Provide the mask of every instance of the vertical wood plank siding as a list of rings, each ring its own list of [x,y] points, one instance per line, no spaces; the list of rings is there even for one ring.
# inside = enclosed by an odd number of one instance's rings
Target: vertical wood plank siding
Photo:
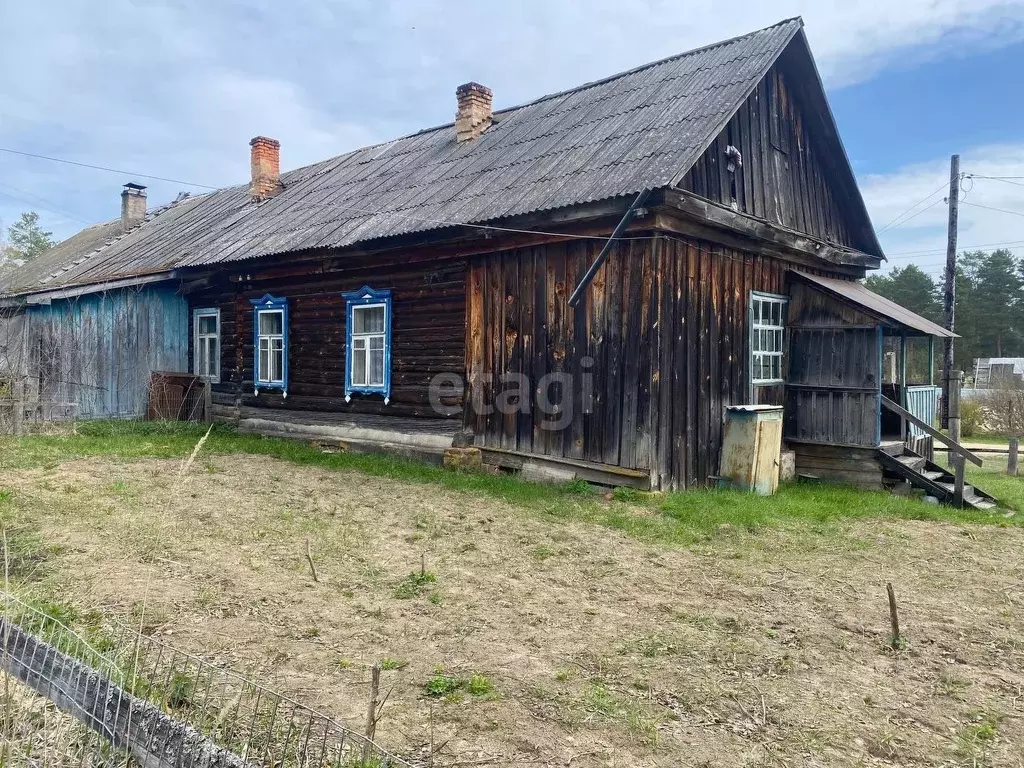
[[[28,308],[25,315],[25,363],[27,399],[51,403],[76,403],[78,418],[142,418],[146,411],[150,373],[155,370],[184,371],[188,369],[187,349],[188,307],[176,286],[153,286],[102,292]],[[45,416],[60,419],[61,409],[51,409]]]
[[[464,261],[425,262],[383,265],[369,259],[354,259],[339,268],[327,265],[268,268],[237,276],[221,275],[215,284],[189,294],[190,309],[215,307],[221,310],[221,382],[213,388],[219,398],[239,396],[243,405],[300,410],[376,413],[403,416],[440,417],[430,405],[429,386],[435,375],[442,373],[464,374],[466,334],[466,266]],[[392,290],[392,387],[389,405],[385,406],[380,395],[353,395],[351,403],[345,403],[346,312],[341,292],[357,290],[363,286]],[[289,378],[286,399],[280,391],[264,390],[254,396],[253,310],[249,300],[268,293],[289,300]],[[459,392],[443,400],[453,417],[461,413],[463,394]],[[191,326],[188,334],[191,356]]]
[[[749,402],[748,313],[750,290],[784,293],[786,265],[775,259],[698,240],[669,235],[617,243],[577,309],[568,306],[565,298],[603,245],[598,241],[517,249],[476,257],[470,265],[465,367],[479,394],[465,410],[465,423],[483,446],[612,464],[651,471],[653,487],[678,488],[706,483],[718,470],[724,406]],[[567,391],[556,394],[562,383],[550,385],[550,398],[574,414],[565,429],[548,429],[560,414],[545,415],[539,405],[548,374],[572,374]],[[527,376],[533,401],[511,418],[485,407],[510,398],[519,385],[501,381],[507,372]],[[582,413],[588,390],[592,395],[593,409]],[[781,401],[781,388],[761,398]]]
[[[789,290],[791,300],[789,310],[789,371],[785,393],[784,435],[788,439],[815,443],[860,446],[878,445],[881,377],[878,320],[798,280],[792,280]]]
[[[735,205],[738,210],[822,239],[853,247],[864,247],[851,232],[843,212],[846,202],[832,181],[817,144],[812,138],[799,104],[789,89],[785,76],[777,65],[766,76],[680,183],[681,188],[724,205]],[[733,145],[741,152],[742,164],[731,174],[727,169],[726,148]]]

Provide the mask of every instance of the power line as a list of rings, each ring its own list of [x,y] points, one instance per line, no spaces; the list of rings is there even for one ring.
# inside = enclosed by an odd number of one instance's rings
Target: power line
[[[35,205],[65,218],[87,224],[92,223],[75,215],[53,202],[27,191],[1,181],[0,185],[14,191],[25,197],[32,198],[38,202]],[[22,199],[23,202],[27,202],[31,204],[31,201]],[[14,200],[18,198],[11,196]]]
[[[962,201],[967,205],[993,211],[1024,217],[1024,212],[988,206],[980,204]]]
[[[1017,181],[1012,181],[1010,177],[999,177],[975,175],[969,175],[970,178],[975,178],[987,180],[995,180],[1006,184],[1010,184],[1016,186],[1024,187],[1024,183]]]
[[[202,188],[213,190],[220,189],[217,187],[148,174],[140,173],[86,163],[60,158],[21,151],[8,148],[0,147],[0,151],[31,158],[44,160],[115,173],[131,177],[137,177]]]
[[[929,205],[910,216],[904,219],[891,228],[894,229],[904,226],[909,222],[918,216],[929,210],[940,203],[944,202],[944,198],[939,198]]]
[[[979,248],[1005,246],[1024,245],[1024,240],[1012,241],[995,242],[983,244],[976,244],[960,246],[960,250],[971,248]],[[935,249],[927,249],[915,251],[894,252],[886,256],[925,255],[936,253],[945,253],[945,248],[937,248]]]
[[[945,182],[924,198],[907,209],[892,220],[878,231],[879,234],[891,228],[900,220],[909,213],[930,199],[937,193],[948,187],[949,182]]]

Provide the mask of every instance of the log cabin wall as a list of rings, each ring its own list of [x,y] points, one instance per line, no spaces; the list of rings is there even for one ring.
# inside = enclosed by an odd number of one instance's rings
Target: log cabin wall
[[[430,404],[428,388],[435,374],[452,373],[461,376],[464,370],[466,262],[461,260],[383,264],[369,256],[310,265],[281,268],[254,268],[232,275],[218,273],[214,283],[189,294],[190,309],[219,308],[221,316],[221,382],[213,386],[216,399],[224,402],[240,397],[242,405],[301,410],[373,413],[401,416],[439,417]],[[363,286],[392,290],[392,387],[389,405],[385,406],[381,395],[354,395],[350,404],[345,402],[346,303],[340,293],[357,290]],[[253,300],[268,293],[289,300],[288,397],[275,390],[262,390],[254,397]],[[461,412],[462,394],[444,400],[457,417]],[[190,361],[194,359],[192,319],[190,311],[189,327]]]
[[[856,248],[871,248],[852,232],[843,210],[847,202],[841,187],[832,181],[821,151],[809,131],[800,102],[791,91],[783,67],[775,65],[679,184],[680,188],[751,215],[831,242]],[[742,163],[732,173],[727,168],[726,148],[731,145],[739,149]]]
[[[718,471],[724,406],[750,402],[748,314],[750,291],[784,293],[787,264],[773,258],[688,237],[665,235],[652,239],[637,239],[615,245],[577,310],[568,306],[567,297],[603,245],[597,240],[510,250],[476,257],[470,264],[466,367],[475,395],[466,406],[466,424],[482,446],[650,470],[653,488],[680,488],[704,483]],[[518,404],[518,383],[503,387],[499,381],[505,372],[527,377],[526,398],[548,374],[573,373],[571,390],[561,394],[552,386],[549,399],[557,402],[560,394],[573,415],[565,429],[550,429],[560,414],[546,414],[535,397],[511,414],[486,408],[504,398]],[[782,404],[782,388],[775,387],[756,394],[758,401]],[[586,413],[583,404],[590,392],[594,406]]]

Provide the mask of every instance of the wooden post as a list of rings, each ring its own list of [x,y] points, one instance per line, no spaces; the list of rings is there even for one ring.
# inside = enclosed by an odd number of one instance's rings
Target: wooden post
[[[204,419],[206,423],[213,423],[212,402],[212,383],[208,380],[204,383],[203,398],[203,403]]]
[[[959,444],[961,440],[960,395],[963,373],[955,370],[947,383],[948,401],[947,419],[949,436],[955,443]],[[949,466],[953,468],[953,451],[947,455]]]
[[[891,646],[894,650],[898,650],[900,646],[900,631],[897,605],[893,587],[891,582],[887,582],[887,589],[890,613],[891,631]]]
[[[371,670],[371,680],[370,695],[368,703],[365,730],[366,740],[363,745],[362,760],[364,764],[369,764],[376,726],[379,694],[380,672],[380,664],[374,664]]]
[[[1007,473],[1012,476],[1017,476],[1018,472],[1018,460],[1019,438],[1015,437],[1011,437],[1009,441],[1009,449],[1007,469]]]
[[[944,278],[943,301],[945,327],[950,331],[955,331],[955,283],[960,170],[959,169],[959,155],[955,154],[951,156],[948,198],[948,221],[946,263]],[[943,352],[943,395],[942,426],[948,428],[950,397],[950,387],[953,376],[954,354],[952,338],[945,338]]]
[[[906,409],[908,407],[907,384],[907,338],[906,333],[901,333],[900,341],[898,382],[899,392],[899,404]],[[906,419],[901,419],[901,439],[905,444],[909,435],[908,425]]]
[[[954,488],[954,504],[958,507],[963,507],[964,503],[964,498],[965,466],[966,460],[962,455],[956,454],[950,452],[951,460],[955,463]]]
[[[935,336],[929,336],[928,363],[929,377],[928,384],[934,386],[935,381]]]

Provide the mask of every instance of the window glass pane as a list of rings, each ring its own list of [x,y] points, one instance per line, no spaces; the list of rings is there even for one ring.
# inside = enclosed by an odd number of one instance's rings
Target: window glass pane
[[[369,358],[370,362],[369,369],[369,377],[368,384],[371,386],[383,386],[384,382],[384,353],[383,348],[373,349],[371,344],[371,349],[369,352]]]
[[[760,330],[755,330],[752,334],[751,339],[752,349],[755,353],[761,351],[760,338]]]
[[[279,382],[283,381],[283,351],[276,347],[275,349],[271,354],[271,381],[275,382]]]
[[[262,345],[261,346],[259,357],[259,381],[269,381],[270,365],[270,359],[269,350],[266,346]]]
[[[217,333],[217,320],[216,316],[210,315],[201,315],[199,318],[199,335],[212,335]]]
[[[353,344],[352,359],[352,385],[365,386],[366,382],[366,352],[362,345]]]
[[[370,350],[383,350],[384,346],[384,336],[373,336],[368,338]]]
[[[204,372],[205,375],[217,377],[218,373],[219,362],[218,347],[218,343],[216,339],[212,338],[204,340],[206,344],[206,369]]]
[[[385,306],[370,306],[368,307],[356,307],[353,311],[353,334],[380,333],[384,332]]]
[[[752,307],[752,317],[754,323],[759,324],[760,320],[760,310],[761,302],[758,300],[754,300]]]
[[[283,333],[283,314],[279,311],[268,312],[259,312],[259,335],[279,335]]]
[[[355,350],[364,350],[366,347],[366,338],[354,338],[352,341],[354,351]]]
[[[283,338],[272,338],[268,341],[270,341],[271,349],[277,352],[283,350]]]
[[[780,313],[781,305],[777,302],[772,302],[772,324],[777,326],[781,324],[780,321]]]

